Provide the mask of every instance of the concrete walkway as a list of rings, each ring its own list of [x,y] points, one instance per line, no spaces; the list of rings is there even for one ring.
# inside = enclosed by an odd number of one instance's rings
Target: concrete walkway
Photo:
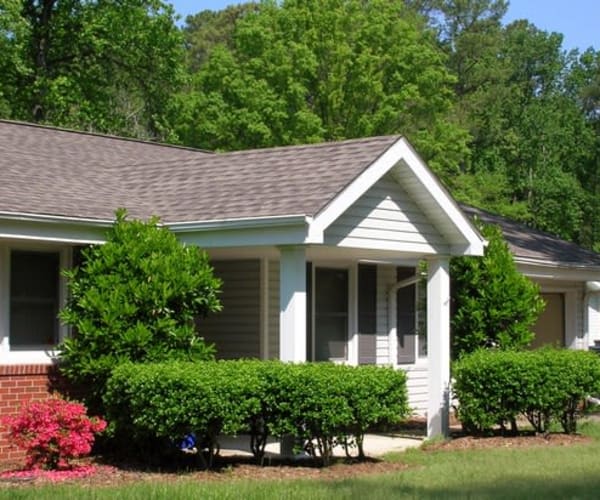
[[[400,452],[410,448],[420,446],[423,441],[421,437],[407,437],[406,435],[390,434],[366,434],[363,445],[365,453],[368,457],[378,457],[391,452]],[[223,456],[240,455],[251,455],[250,448],[250,438],[246,434],[234,437],[228,436],[221,436],[219,440],[221,448],[220,454]],[[266,455],[274,457],[280,455],[280,441],[273,439],[269,439],[265,449]],[[334,456],[345,457],[345,449],[341,446],[337,446],[334,451]],[[356,449],[352,449],[350,453],[354,456],[356,453]]]

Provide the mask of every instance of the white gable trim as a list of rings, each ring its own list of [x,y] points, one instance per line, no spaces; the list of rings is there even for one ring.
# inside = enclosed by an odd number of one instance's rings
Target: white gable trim
[[[400,138],[366,169],[326,206],[314,219],[310,225],[308,239],[309,243],[322,243],[325,230],[347,210],[380,179],[402,160],[419,185],[432,201],[435,210],[439,210],[443,217],[448,220],[451,230],[455,235],[454,241],[449,242],[451,253],[461,255],[483,255],[484,241],[448,193],[404,138]],[[457,245],[456,241],[462,242]]]
[[[317,243],[323,240],[323,234],[325,230],[382,177],[402,158],[401,150],[403,138],[401,138],[391,146],[376,160],[354,180],[323,209],[320,213],[316,215],[310,227],[309,234],[309,241]]]

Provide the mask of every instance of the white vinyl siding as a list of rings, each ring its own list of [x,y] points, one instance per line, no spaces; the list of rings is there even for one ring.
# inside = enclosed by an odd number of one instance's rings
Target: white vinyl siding
[[[418,415],[423,415],[427,412],[428,396],[428,369],[427,364],[420,364],[414,365],[403,366],[399,369],[404,369],[407,374],[407,382],[409,405],[412,410]]]
[[[216,356],[220,359],[230,359],[246,357],[255,358],[260,358],[260,260],[228,260],[226,261],[213,261],[214,273],[223,281],[222,290],[220,297],[223,308],[221,312],[211,314],[207,317],[198,319],[199,334],[204,337],[207,342],[215,344],[217,351]]]
[[[448,250],[444,239],[402,188],[391,176],[387,175],[374,185],[325,231],[325,244],[346,247],[363,248],[430,253],[447,252]]]
[[[596,341],[600,343],[600,295],[596,293],[590,296],[588,310],[588,315],[589,320],[588,329],[588,346],[594,346]]]

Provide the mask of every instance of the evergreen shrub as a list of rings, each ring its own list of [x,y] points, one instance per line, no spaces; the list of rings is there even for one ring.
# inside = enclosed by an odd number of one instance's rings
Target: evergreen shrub
[[[465,429],[473,433],[489,432],[496,424],[504,428],[509,422],[516,432],[517,418],[526,417],[537,432],[546,432],[552,422],[559,422],[566,433],[576,433],[577,416],[586,396],[600,392],[600,357],[593,353],[566,349],[543,348],[538,350],[521,352],[483,349],[464,356],[453,365],[454,384],[453,389],[458,402],[458,415]]]
[[[356,442],[362,456],[362,441],[365,432],[399,422],[409,415],[405,372],[381,367],[353,367],[323,363],[287,364],[274,361],[239,360],[195,363],[185,362],[169,362],[153,364],[125,364],[115,369],[108,383],[104,400],[110,422],[117,434],[130,436],[134,439],[161,439],[165,442],[175,443],[185,435],[193,432],[207,453],[209,467],[218,448],[218,434],[249,433],[252,439],[252,450],[258,460],[262,458],[267,437],[292,435],[308,445],[305,449],[328,464],[334,445]]]

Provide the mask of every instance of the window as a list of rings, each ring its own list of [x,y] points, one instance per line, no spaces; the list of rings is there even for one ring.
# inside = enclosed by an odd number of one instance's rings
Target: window
[[[14,250],[10,254],[10,350],[32,350],[41,349],[54,345],[58,342],[59,323],[57,317],[60,299],[59,284],[60,252],[21,251]]]
[[[314,342],[315,349],[314,356],[315,361],[324,361],[332,359],[346,359],[347,355],[348,322],[349,318],[348,295],[348,273],[347,269],[323,268],[317,267],[315,271],[315,281]]]

